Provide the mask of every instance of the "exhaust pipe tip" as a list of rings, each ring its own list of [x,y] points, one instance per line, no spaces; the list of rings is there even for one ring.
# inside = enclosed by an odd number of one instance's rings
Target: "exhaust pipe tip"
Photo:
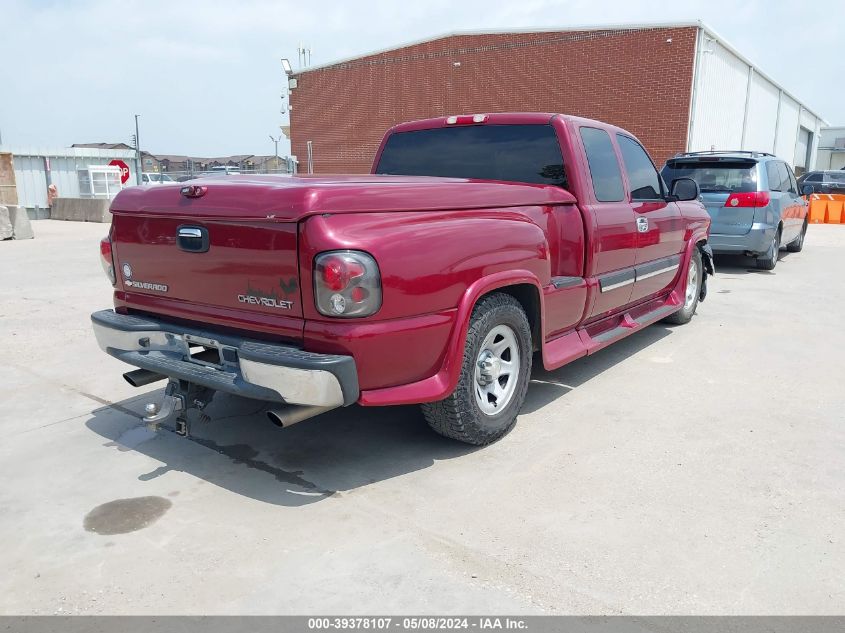
[[[273,424],[281,428],[285,428],[335,408],[334,406],[298,405],[289,405],[279,409],[272,409],[267,411],[267,417]]]
[[[271,410],[267,411],[267,416],[271,423],[279,427],[284,428],[285,425],[282,417],[276,411]]]
[[[133,387],[141,387],[167,378],[166,376],[144,369],[138,369],[122,374],[123,378]]]

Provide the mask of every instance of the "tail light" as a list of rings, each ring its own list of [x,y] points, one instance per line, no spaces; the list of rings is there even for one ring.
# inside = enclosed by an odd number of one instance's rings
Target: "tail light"
[[[100,242],[100,259],[103,269],[110,281],[112,285],[116,285],[116,280],[111,241],[109,237],[105,237]]]
[[[732,193],[726,201],[724,206],[729,207],[763,207],[768,205],[770,201],[770,196],[768,192],[762,191],[757,191],[753,192],[746,192]]]
[[[315,301],[318,311],[324,315],[336,317],[358,317],[371,315],[380,308],[382,297],[380,274],[376,263],[372,256],[359,251],[332,251],[318,255],[315,259],[315,272],[314,277]]]

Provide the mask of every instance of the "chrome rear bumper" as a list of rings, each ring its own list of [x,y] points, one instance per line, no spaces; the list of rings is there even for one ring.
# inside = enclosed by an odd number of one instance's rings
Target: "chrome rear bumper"
[[[190,382],[213,389],[260,400],[282,402],[290,404],[333,407],[351,404],[359,398],[357,371],[353,358],[349,356],[309,353],[295,347],[230,336],[142,317],[118,314],[110,309],[91,314],[93,329],[99,345],[105,352],[131,365],[173,378]],[[211,362],[191,357],[192,349],[217,350],[218,358]]]

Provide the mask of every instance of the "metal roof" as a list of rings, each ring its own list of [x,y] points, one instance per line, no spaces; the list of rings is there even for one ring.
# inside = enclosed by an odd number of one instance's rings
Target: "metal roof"
[[[774,80],[701,20],[625,24],[620,23],[596,25],[577,25],[551,28],[545,27],[493,30],[458,30],[435,36],[408,42],[382,49],[367,52],[319,65],[297,70],[292,73],[293,77],[351,62],[367,57],[378,55],[417,45],[457,36],[498,35],[529,33],[560,33],[594,31],[622,31],[685,28],[691,27],[700,29],[752,68],[754,72],[773,84],[786,95],[794,100],[805,110],[825,124],[827,123],[822,117]]]

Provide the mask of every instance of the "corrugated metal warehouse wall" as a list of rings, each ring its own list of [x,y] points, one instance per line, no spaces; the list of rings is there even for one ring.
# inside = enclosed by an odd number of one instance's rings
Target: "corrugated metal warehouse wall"
[[[130,177],[125,186],[135,185],[134,151],[121,150],[105,150],[93,148],[69,148],[47,149],[23,148],[2,148],[2,150],[13,154],[14,169],[19,205],[32,209],[36,207],[47,209],[47,188],[48,184],[47,163],[44,158],[49,159],[49,173],[50,183],[55,184],[60,197],[76,198],[80,196],[77,170],[91,165],[107,165],[112,159],[123,159],[130,168]]]
[[[32,156],[20,156],[14,155],[15,179],[17,188],[19,205],[31,208],[36,207],[47,208],[47,191],[46,172],[43,158]]]
[[[795,167],[812,169],[818,143],[822,119],[775,83],[706,28],[700,28],[698,37],[692,106],[687,151],[728,150],[740,149],[773,153]]]
[[[762,148],[771,152],[773,148],[773,135],[777,125],[780,89],[769,80],[757,73],[752,73],[752,80],[745,139],[741,149]]]

